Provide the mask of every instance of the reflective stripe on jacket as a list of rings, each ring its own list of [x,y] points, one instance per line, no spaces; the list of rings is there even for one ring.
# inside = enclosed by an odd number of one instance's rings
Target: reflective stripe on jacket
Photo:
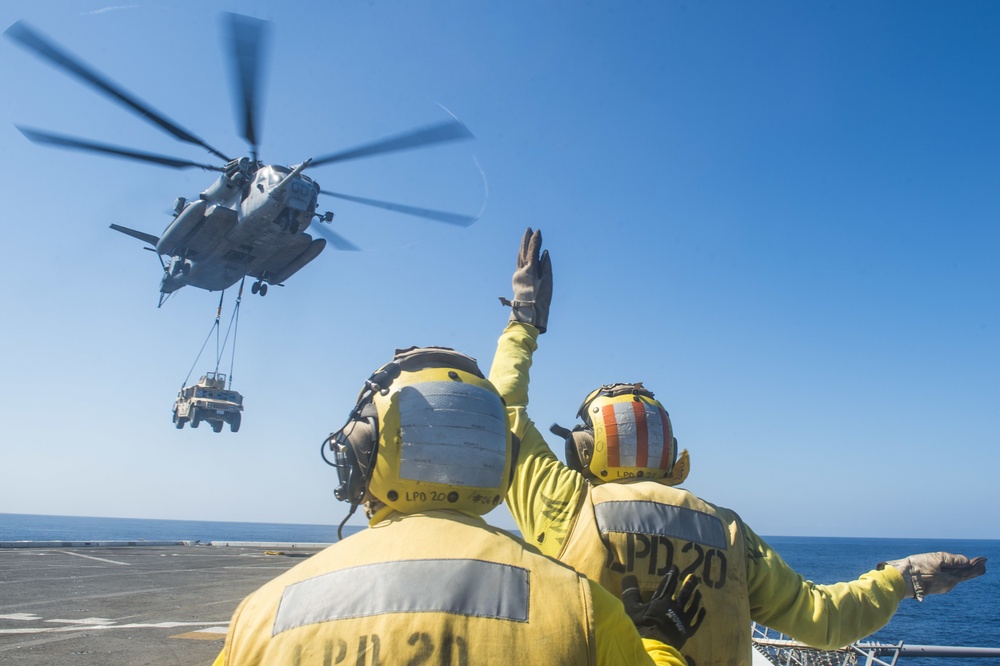
[[[652,663],[646,653],[668,656],[657,663],[680,665],[679,655],[659,643],[644,648],[618,601],[576,572],[535,552],[513,537],[487,525],[480,518],[452,511],[430,511],[419,514],[381,513],[376,524],[328,548],[291,569],[246,598],[234,614],[224,649],[215,664],[347,664],[351,666],[407,664],[453,664],[457,666],[498,663],[601,664],[594,614],[614,615],[616,637],[603,647],[615,657],[602,663]]]

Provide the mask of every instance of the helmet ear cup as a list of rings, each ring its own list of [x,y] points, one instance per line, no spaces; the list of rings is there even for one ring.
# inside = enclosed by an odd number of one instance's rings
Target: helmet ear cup
[[[582,473],[583,471],[583,466],[580,460],[572,435],[572,433],[564,438],[565,448],[565,457],[567,465],[569,468],[577,472]]]
[[[566,465],[571,469],[585,475],[590,474],[589,465],[592,459],[594,443],[593,431],[586,426],[580,425],[571,430],[553,423],[549,431],[564,439]]]
[[[576,465],[578,471],[586,475],[591,473],[589,467],[593,458],[594,446],[594,435],[592,430],[588,429],[575,429],[567,439],[567,460],[572,459]]]
[[[336,437],[335,441],[337,446],[336,455],[338,474],[340,485],[334,491],[338,500],[359,504],[364,498],[377,451],[377,426],[373,418],[359,418],[349,422]]]

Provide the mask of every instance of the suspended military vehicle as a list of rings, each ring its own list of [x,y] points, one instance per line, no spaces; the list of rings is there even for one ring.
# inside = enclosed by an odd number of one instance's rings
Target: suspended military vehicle
[[[181,388],[175,401],[173,412],[173,421],[177,429],[182,429],[187,422],[193,428],[197,428],[202,421],[208,422],[216,433],[220,432],[225,424],[229,425],[231,432],[238,432],[241,422],[241,414],[243,410],[243,398],[240,393],[226,386],[226,375],[218,372],[209,372],[199,378],[196,384]]]

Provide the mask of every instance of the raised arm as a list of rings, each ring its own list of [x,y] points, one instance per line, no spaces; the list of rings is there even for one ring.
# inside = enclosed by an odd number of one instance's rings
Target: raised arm
[[[527,415],[529,375],[533,353],[537,348],[537,336],[546,329],[552,292],[551,264],[547,252],[541,253],[541,232],[528,229],[523,238],[513,279],[513,300],[500,299],[512,307],[511,320],[499,339],[489,378],[505,400],[514,433],[521,441],[517,467],[506,500],[524,540],[540,548],[544,554],[556,557],[576,515],[585,486],[583,477],[568,468],[552,453],[541,434]]]

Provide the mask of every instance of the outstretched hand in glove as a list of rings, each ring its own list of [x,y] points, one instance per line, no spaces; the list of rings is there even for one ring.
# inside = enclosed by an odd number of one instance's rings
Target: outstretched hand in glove
[[[692,575],[688,575],[678,591],[679,569],[673,565],[664,577],[648,602],[642,601],[636,577],[629,574],[622,579],[622,600],[627,613],[643,637],[655,638],[679,650],[687,640],[695,634],[703,622],[706,612],[701,603],[702,594],[698,588],[699,580]]]
[[[906,596],[921,601],[926,595],[947,593],[959,583],[983,575],[986,570],[986,557],[977,557],[971,560],[965,556],[943,552],[936,552],[908,556],[903,559],[878,563],[877,569],[882,570],[887,565],[895,567],[902,575],[906,584]]]

